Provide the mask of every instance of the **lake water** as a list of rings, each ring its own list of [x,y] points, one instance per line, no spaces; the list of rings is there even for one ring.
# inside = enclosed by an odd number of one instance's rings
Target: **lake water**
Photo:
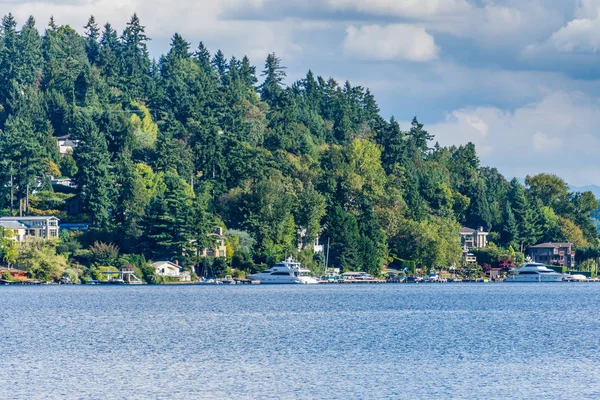
[[[600,330],[600,284],[469,284],[270,286],[141,286],[137,287],[79,286],[0,287],[0,399],[142,399],[256,398],[267,399],[442,398],[483,399],[506,398],[600,398],[600,356],[598,343]]]

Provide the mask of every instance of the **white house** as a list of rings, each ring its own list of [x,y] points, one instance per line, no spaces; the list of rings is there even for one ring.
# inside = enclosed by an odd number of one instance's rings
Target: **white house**
[[[3,227],[7,231],[12,231],[12,236],[10,239],[16,242],[20,243],[25,241],[27,236],[27,227],[21,223],[17,221],[0,221],[0,227]]]
[[[31,238],[45,239],[50,240],[59,240],[59,219],[55,217],[50,216],[48,217],[0,217],[0,223],[6,224],[10,224],[17,227],[16,223],[22,225],[26,228],[25,234],[21,241]]]
[[[59,137],[57,139],[57,143],[59,151],[60,156],[65,156],[68,154],[72,153],[74,149],[78,146],[79,142],[79,140],[71,140],[69,135],[65,136]]]
[[[183,272],[178,264],[168,261],[158,261],[153,263],[153,267],[154,265],[156,275],[164,277],[168,277],[177,279],[181,281],[191,281],[191,274],[188,272]]]

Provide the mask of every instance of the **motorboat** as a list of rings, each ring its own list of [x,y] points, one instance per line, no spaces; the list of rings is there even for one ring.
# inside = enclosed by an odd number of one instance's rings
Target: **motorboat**
[[[225,278],[221,279],[217,279],[217,282],[219,282],[222,284],[228,284],[233,285],[237,283],[233,278],[231,275],[226,275]]]
[[[565,274],[563,279],[568,282],[586,282],[589,280],[588,279],[585,275],[581,274]]]
[[[511,270],[506,279],[505,282],[559,282],[563,281],[563,275],[551,269],[547,268],[544,264],[528,262],[524,264],[519,268],[515,270]]]
[[[318,284],[318,280],[312,276],[311,270],[302,267],[302,266],[299,262],[295,262],[291,256],[289,258],[276,264],[272,267],[266,270],[256,274],[250,275],[250,280],[260,282],[260,284]]]
[[[431,273],[426,277],[423,279],[427,282],[431,282],[431,283],[435,282],[439,282],[439,278],[438,274],[434,273]]]

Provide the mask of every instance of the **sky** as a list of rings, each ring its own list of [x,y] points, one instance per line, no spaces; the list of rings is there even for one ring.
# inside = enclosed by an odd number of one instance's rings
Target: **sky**
[[[496,167],[509,179],[544,172],[557,174],[576,186],[600,184],[600,132],[597,128],[600,114],[600,0],[196,0],[0,0],[0,13],[12,12],[20,23],[32,14],[42,29],[53,14],[58,24],[68,24],[81,31],[91,14],[101,23],[108,22],[120,30],[135,11],[152,39],[149,47],[154,58],[166,52],[173,34],[178,31],[195,48],[201,40],[214,53],[219,48],[228,56],[248,56],[260,71],[267,53],[275,52],[287,67],[288,83],[302,78],[310,68],[318,75],[370,88],[375,95],[384,117],[395,116],[406,130],[413,116],[417,116],[442,145],[475,143],[482,164]]]

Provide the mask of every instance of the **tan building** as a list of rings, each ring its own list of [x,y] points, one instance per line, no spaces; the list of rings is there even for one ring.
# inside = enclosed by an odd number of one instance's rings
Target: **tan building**
[[[74,149],[78,146],[79,142],[79,140],[71,140],[69,135],[66,136],[58,137],[57,142],[59,153],[61,156],[65,156],[72,153]]]
[[[215,230],[215,232],[208,235],[209,237],[213,238],[214,242],[213,247],[204,249],[199,255],[203,257],[224,258],[227,256],[226,239],[224,235],[223,228],[217,227]]]
[[[19,224],[25,227],[25,234],[20,241],[24,241],[28,239],[35,239],[35,238],[47,240],[59,240],[59,219],[55,217],[0,217],[0,224],[13,224],[13,226],[18,226],[14,224]]]
[[[473,248],[483,248],[487,247],[488,242],[488,238],[489,233],[485,231],[482,226],[477,230],[465,227],[460,229],[461,243],[464,249],[469,250]]]

